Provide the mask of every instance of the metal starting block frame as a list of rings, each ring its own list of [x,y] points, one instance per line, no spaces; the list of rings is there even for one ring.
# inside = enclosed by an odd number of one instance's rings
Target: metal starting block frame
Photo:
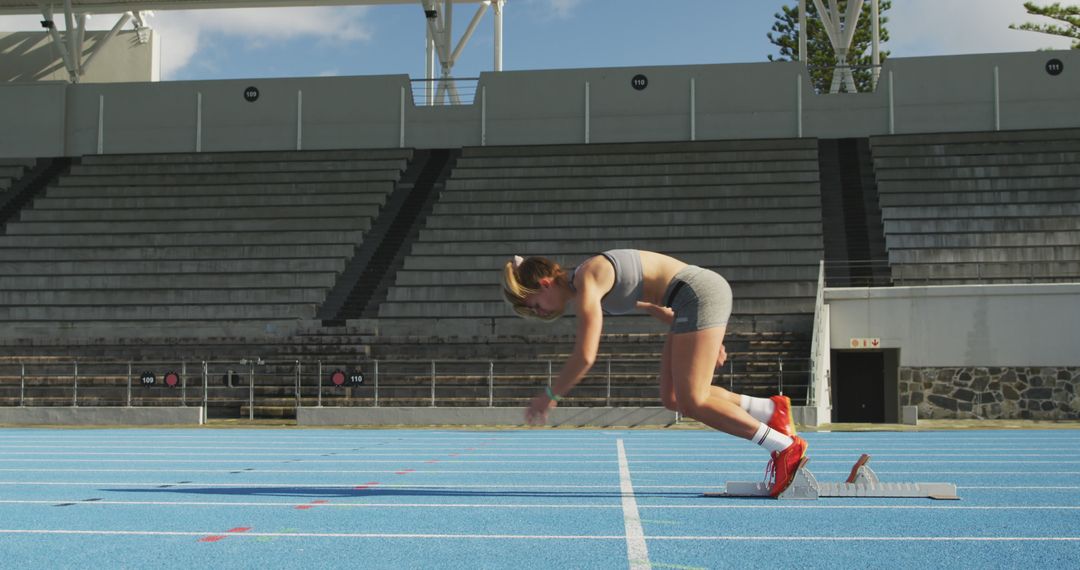
[[[941,500],[959,500],[956,490],[956,485],[952,483],[881,483],[876,474],[868,464],[870,456],[864,453],[854,465],[847,480],[839,483],[820,483],[809,469],[805,467],[809,459],[803,458],[789,487],[779,495],[777,499],[816,499],[820,497],[881,498],[925,498]],[[706,493],[705,497],[769,497],[770,493],[768,484],[763,482],[727,482],[725,493]]]

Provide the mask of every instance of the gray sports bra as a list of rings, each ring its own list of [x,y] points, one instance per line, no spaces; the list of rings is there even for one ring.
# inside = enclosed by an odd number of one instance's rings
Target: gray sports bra
[[[644,287],[642,263],[639,250],[631,249],[608,250],[600,254],[604,257],[613,265],[615,272],[615,279],[612,288],[601,300],[601,306],[605,314],[617,315],[632,312],[636,307],[636,302],[641,299]],[[570,288],[576,292],[573,282],[580,265],[572,270],[568,276]]]

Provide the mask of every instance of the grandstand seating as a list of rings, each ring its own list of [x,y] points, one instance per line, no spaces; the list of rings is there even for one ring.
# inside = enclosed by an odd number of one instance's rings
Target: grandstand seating
[[[56,334],[82,330],[101,336],[127,336],[155,328],[161,336],[234,336],[311,318],[403,171],[411,150],[89,156],[54,183],[0,237],[0,318],[15,326],[5,327],[9,336],[40,330]]]
[[[497,292],[499,269],[511,255],[546,255],[569,267],[598,251],[625,247],[660,251],[720,272],[731,282],[735,295],[735,316],[811,314],[818,265],[822,252],[816,140],[775,140],[570,146],[466,148],[406,262],[378,315],[385,319],[439,319],[456,318],[515,319]],[[641,330],[631,320],[626,330]]]
[[[871,141],[893,281],[898,285],[1077,281],[1080,277],[1080,129],[873,137]]]

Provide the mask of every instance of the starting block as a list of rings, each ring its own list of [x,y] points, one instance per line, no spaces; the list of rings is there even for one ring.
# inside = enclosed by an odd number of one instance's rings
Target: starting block
[[[870,456],[864,453],[854,465],[846,482],[837,483],[819,482],[806,465],[809,458],[803,458],[798,467],[794,479],[787,489],[779,495],[777,499],[816,499],[821,497],[874,498],[925,498],[941,500],[959,500],[956,491],[956,485],[952,483],[882,483],[868,464]],[[770,493],[768,484],[761,482],[727,482],[725,493],[704,493],[705,497],[768,497]]]

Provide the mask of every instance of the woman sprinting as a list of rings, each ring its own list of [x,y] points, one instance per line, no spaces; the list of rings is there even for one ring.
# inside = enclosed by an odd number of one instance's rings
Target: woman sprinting
[[[546,321],[558,319],[570,304],[576,307],[577,329],[575,346],[553,385],[532,399],[525,413],[529,424],[545,424],[548,412],[583,379],[597,357],[604,314],[624,314],[639,309],[671,326],[661,355],[660,394],[664,406],[726,433],[751,441],[772,453],[769,467],[771,496],[779,496],[791,482],[801,459],[805,456],[807,443],[796,435],[791,417],[790,400],[786,397],[756,398],[734,393],[711,384],[715,368],[726,360],[723,341],[732,307],[732,291],[725,279],[713,271],[690,265],[666,255],[648,251],[625,249],[608,251],[589,258],[569,272],[545,257],[516,257],[504,266],[502,278],[503,296],[519,316]]]

